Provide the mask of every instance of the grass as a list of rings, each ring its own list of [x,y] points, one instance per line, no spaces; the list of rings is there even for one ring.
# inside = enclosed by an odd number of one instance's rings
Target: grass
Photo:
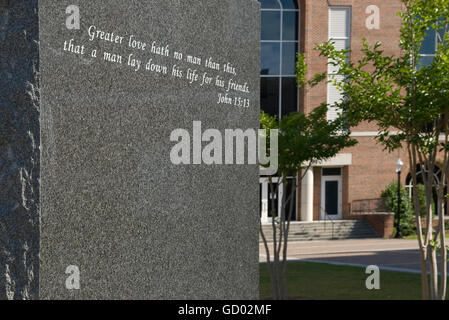
[[[413,234],[408,236],[407,236],[402,239],[406,240],[418,240],[418,236],[417,234]],[[446,231],[446,239],[449,240],[449,231]]]
[[[416,274],[386,271],[380,271],[380,290],[370,290],[366,289],[365,282],[369,275],[365,274],[365,269],[360,267],[346,266],[338,266],[322,263],[298,262],[289,262],[288,266],[287,277],[288,286],[287,293],[289,297],[300,299],[323,299],[328,300],[332,299],[353,300],[421,300],[421,294],[420,275]],[[261,299],[266,299],[272,297],[271,284],[266,264],[260,264],[260,295]]]
[[[415,234],[414,234],[407,236],[403,237],[404,240],[418,240],[418,236]]]

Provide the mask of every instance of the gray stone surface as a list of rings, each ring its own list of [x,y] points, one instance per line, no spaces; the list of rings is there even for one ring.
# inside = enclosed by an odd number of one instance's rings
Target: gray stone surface
[[[39,142],[39,91],[38,72],[39,68],[37,0],[0,0],[0,300],[9,299],[35,299],[38,295],[38,278],[39,264],[38,260],[39,240]]]
[[[170,133],[178,127],[192,132],[192,121],[202,121],[202,129],[259,128],[259,3],[254,0],[217,0],[183,1],[175,0],[125,1],[111,0],[103,1],[79,0],[81,30],[67,30],[65,8],[73,2],[41,0],[39,4],[41,51],[41,134],[42,138],[41,187],[40,298],[45,299],[238,299],[258,297],[258,165],[197,165],[177,166],[170,163],[170,151],[175,143],[170,142]],[[203,72],[214,77],[221,76],[227,83],[231,79],[240,83],[248,82],[250,93],[229,92],[230,97],[239,96],[250,99],[250,108],[244,108],[217,103],[219,93],[225,93],[225,89],[210,85],[201,86]],[[138,59],[168,66],[168,75],[143,70],[135,71],[127,65],[129,53]],[[122,45],[96,39],[90,42],[88,28],[92,26],[124,37]],[[68,265],[79,266],[81,290],[68,290],[65,285]],[[205,60],[211,57],[222,65],[229,61],[236,69],[238,74],[234,75],[204,67]],[[151,53],[152,41],[169,46],[170,56],[166,57]],[[146,52],[128,48],[129,35],[148,43]],[[84,55],[64,51],[64,42],[72,40],[75,45],[84,45]],[[104,51],[124,56],[121,64],[104,61]],[[188,68],[198,71],[198,82],[190,83],[185,79]],[[186,61],[187,54],[202,58],[202,66],[197,66]],[[174,64],[183,71],[182,79],[171,76]],[[183,52],[183,59],[178,61],[173,58],[174,51]],[[95,48],[99,50],[96,59],[90,55]]]

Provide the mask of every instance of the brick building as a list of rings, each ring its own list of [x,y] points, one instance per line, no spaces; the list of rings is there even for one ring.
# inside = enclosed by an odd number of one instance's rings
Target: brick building
[[[399,54],[399,42],[401,19],[397,14],[403,7],[401,0],[260,0],[262,8],[261,61],[261,108],[267,112],[281,117],[294,110],[307,113],[325,101],[331,104],[341,98],[340,93],[330,84],[323,83],[313,88],[307,88],[299,93],[295,86],[294,69],[295,51],[305,54],[310,76],[325,71],[327,67],[326,59],[322,58],[314,48],[315,44],[333,39],[336,48],[348,48],[352,50],[352,59],[358,60],[361,56],[361,43],[363,38],[373,45],[377,40],[382,43],[385,54]],[[297,208],[294,220],[302,221],[341,220],[351,219],[351,206],[357,201],[379,198],[382,190],[389,184],[396,180],[396,162],[399,157],[406,163],[407,155],[403,152],[388,153],[374,140],[378,130],[374,124],[364,123],[352,130],[352,136],[360,142],[354,147],[343,150],[338,156],[324,163],[315,165],[306,175],[297,191]],[[268,221],[268,212],[269,208],[267,179],[261,176],[261,216],[263,221]],[[431,61],[436,45],[435,35],[430,33],[422,48],[423,62]],[[408,185],[410,180],[408,164],[404,165],[401,183]],[[336,116],[336,110],[330,107],[327,115],[329,120]]]

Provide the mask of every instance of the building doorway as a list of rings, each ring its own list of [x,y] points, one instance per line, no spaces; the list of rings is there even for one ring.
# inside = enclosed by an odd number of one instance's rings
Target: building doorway
[[[291,189],[293,186],[293,178],[287,178],[288,182],[289,182],[286,187],[282,182],[279,186],[277,192],[272,193],[270,188],[269,179],[266,177],[260,177],[260,216],[263,223],[271,223],[272,219],[271,213],[275,212],[277,217],[282,209],[282,198],[285,191],[287,196],[291,194]],[[292,212],[291,221],[297,221],[297,193],[295,188],[292,201],[287,204],[285,211],[286,215],[290,212],[290,206],[293,205]],[[277,177],[272,177],[272,184],[277,184],[281,179]],[[276,188],[274,185],[273,187],[274,191]]]
[[[342,181],[341,168],[323,168],[322,174],[321,193],[321,212],[320,216],[321,220],[342,220]]]

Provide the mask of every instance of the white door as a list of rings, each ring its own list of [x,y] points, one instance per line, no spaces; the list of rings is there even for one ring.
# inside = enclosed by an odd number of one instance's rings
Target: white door
[[[342,176],[322,176],[321,195],[321,220],[342,220]]]

